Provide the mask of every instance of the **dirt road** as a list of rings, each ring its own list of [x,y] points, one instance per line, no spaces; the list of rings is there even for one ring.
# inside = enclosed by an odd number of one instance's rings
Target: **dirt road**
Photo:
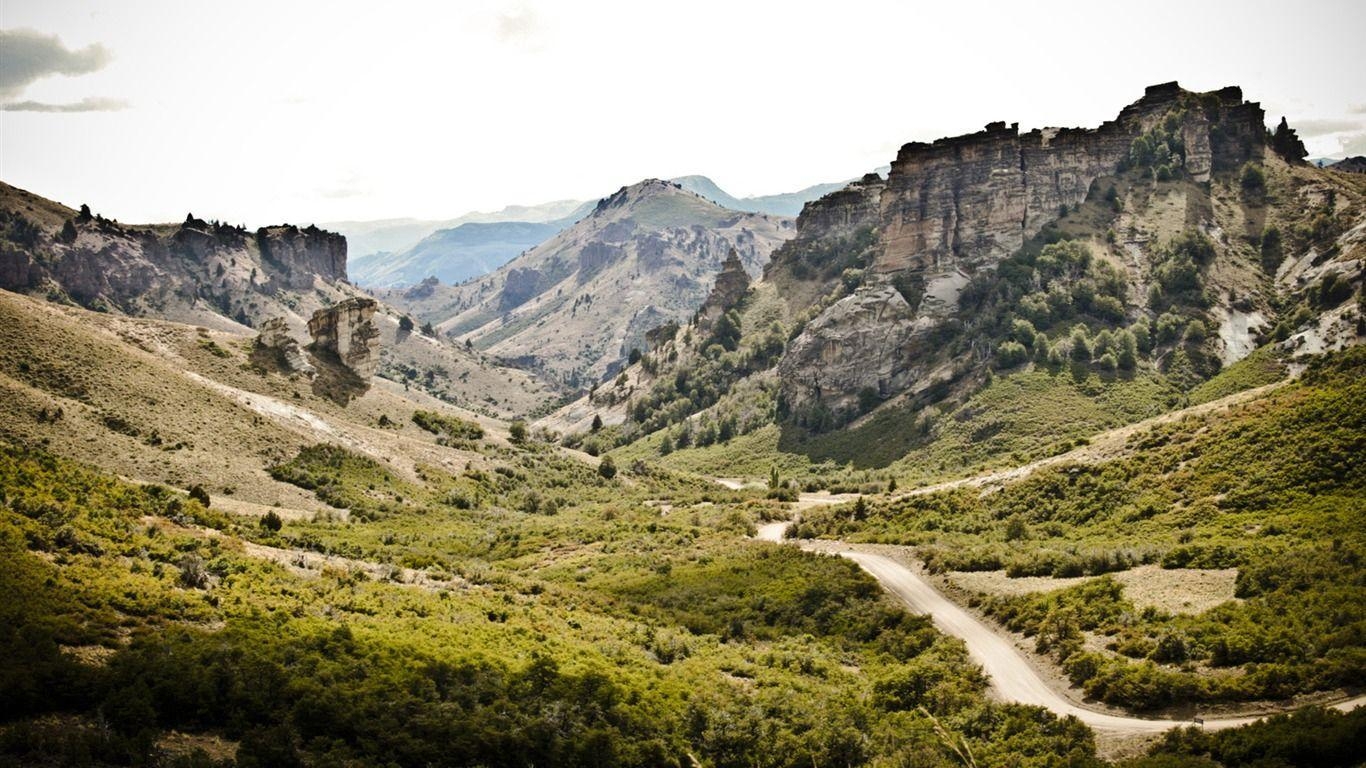
[[[965,641],[970,655],[988,675],[993,691],[1001,700],[1041,706],[1061,716],[1072,715],[1097,731],[1128,735],[1160,733],[1171,728],[1193,724],[1186,720],[1149,719],[1105,713],[1078,706],[1048,684],[1009,640],[952,602],[912,570],[888,557],[859,550],[854,546],[835,544],[838,554],[854,561],[915,612],[929,615],[941,631]],[[1204,729],[1213,730],[1235,727],[1259,720],[1260,716],[1205,719]],[[788,522],[768,523],[758,529],[757,538],[781,543]],[[1346,711],[1366,704],[1365,696],[1338,703],[1335,708]],[[821,546],[818,551],[832,551]]]

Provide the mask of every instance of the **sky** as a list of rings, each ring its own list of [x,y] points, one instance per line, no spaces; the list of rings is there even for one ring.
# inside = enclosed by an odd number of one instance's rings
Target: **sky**
[[[610,2],[465,0],[461,2],[199,2],[195,0],[0,0],[0,180],[73,206],[88,202],[96,212],[130,223],[181,220],[186,213],[249,225],[409,217],[431,219],[560,199],[592,199],[645,178],[705,174],[734,196],[776,193],[857,176],[891,161],[902,143],[972,132],[993,121],[1019,122],[1022,130],[1047,126],[1094,127],[1142,95],[1144,86],[1174,80],[1195,91],[1241,84],[1246,98],[1263,103],[1271,123],[1288,116],[1314,155],[1366,154],[1366,1],[950,2],[745,2]]]

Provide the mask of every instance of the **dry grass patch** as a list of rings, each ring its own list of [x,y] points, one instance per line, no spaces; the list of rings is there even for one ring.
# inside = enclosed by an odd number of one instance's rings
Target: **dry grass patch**
[[[1167,613],[1196,615],[1235,598],[1234,591],[1237,569],[1164,569],[1157,565],[1147,565],[1108,575],[1123,586],[1124,596],[1140,609],[1151,607]],[[947,580],[955,587],[969,592],[998,597],[1018,596],[1056,590],[1078,585],[1094,577],[1057,578],[1045,577],[1009,577],[1004,570],[979,572],[949,572]]]

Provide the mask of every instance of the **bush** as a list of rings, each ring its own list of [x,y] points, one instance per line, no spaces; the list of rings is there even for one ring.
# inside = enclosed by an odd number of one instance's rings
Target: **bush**
[[[272,532],[277,532],[281,530],[283,525],[283,520],[275,511],[269,511],[260,519],[259,524],[262,529]]]
[[[606,479],[613,479],[617,473],[617,469],[614,461],[610,455],[603,456],[598,466],[597,471],[600,476]]]
[[[1259,195],[1265,191],[1265,174],[1261,167],[1253,163],[1248,163],[1243,166],[1240,178],[1240,182],[1243,189],[1246,193]]]

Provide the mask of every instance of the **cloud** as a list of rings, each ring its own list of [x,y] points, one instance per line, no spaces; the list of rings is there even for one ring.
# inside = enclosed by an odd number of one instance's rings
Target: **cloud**
[[[511,13],[498,14],[496,34],[500,41],[506,44],[521,45],[529,45],[534,44],[544,30],[544,26],[535,12],[526,8],[521,8]]]
[[[57,74],[72,76],[92,73],[106,66],[111,59],[109,51],[97,43],[78,50],[72,50],[65,47],[57,36],[44,34],[32,29],[0,30],[0,98],[9,99],[18,97],[28,85],[42,78]]]
[[[57,113],[102,112],[117,111],[125,109],[129,106],[128,102],[118,99],[91,97],[87,97],[78,102],[58,104],[31,101],[11,102],[0,104],[0,110],[14,112],[40,112]]]
[[[1306,137],[1312,137],[1352,131],[1360,131],[1363,127],[1363,121],[1355,119],[1308,119],[1297,121],[1293,125],[1299,135]]]
[[[1340,138],[1343,154],[1349,156],[1366,155],[1366,131],[1352,135],[1346,136]]]

